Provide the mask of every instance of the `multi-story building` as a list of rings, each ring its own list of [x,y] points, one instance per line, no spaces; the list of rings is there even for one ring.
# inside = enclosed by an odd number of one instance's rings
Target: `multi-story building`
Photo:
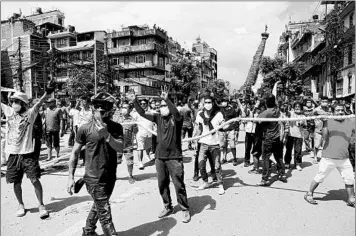
[[[166,80],[168,83],[171,79],[173,75],[172,72],[172,68],[171,64],[175,61],[182,59],[182,52],[181,54],[182,49],[181,45],[176,41],[171,38],[173,37],[169,37],[167,42],[167,46],[168,54],[166,59],[166,63],[165,67],[166,71]]]
[[[342,68],[340,70],[338,78],[336,84],[336,98],[346,98],[355,95],[355,19],[355,1],[348,1],[345,5],[340,13],[339,17],[343,23],[344,33],[342,39],[344,42],[343,50],[344,48]]]
[[[147,25],[141,26],[134,25],[134,26],[123,27],[121,31],[113,31],[107,34],[107,41],[108,55],[112,63],[112,68],[115,72],[115,78],[121,94],[125,94],[132,88],[138,95],[142,95],[147,97],[152,96],[156,96],[160,90],[161,86],[165,84],[166,62],[168,55],[167,46],[168,38],[166,32],[159,28],[149,28]]]
[[[46,12],[42,12],[41,8],[37,8],[34,14],[27,16],[15,13],[7,20],[1,21],[2,65],[1,74],[2,72],[2,81],[7,81],[6,84],[10,86],[14,86],[18,91],[20,89],[19,76],[22,77],[23,83],[23,88],[30,98],[39,96],[44,92],[44,88],[48,78],[47,77],[45,65],[47,60],[45,54],[49,47],[46,37],[50,30],[57,30],[63,28],[62,23],[63,25],[64,14],[57,10]],[[18,72],[21,64],[22,69],[21,73]],[[21,51],[21,59],[19,53]]]
[[[216,79],[217,79],[217,51],[213,48],[209,47],[209,45],[204,41],[202,41],[200,37],[198,37],[192,47],[192,51],[195,57],[195,60],[197,60],[200,62],[199,65],[200,74],[199,83],[202,88],[204,88],[209,85],[210,82]]]

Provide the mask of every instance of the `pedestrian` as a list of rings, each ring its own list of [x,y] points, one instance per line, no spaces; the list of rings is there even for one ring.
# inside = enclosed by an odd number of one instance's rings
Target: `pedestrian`
[[[198,142],[200,143],[199,156],[199,167],[203,183],[197,190],[202,190],[210,187],[208,180],[208,176],[206,170],[206,161],[209,155],[212,157],[217,177],[217,181],[219,185],[218,193],[221,195],[225,193],[223,182],[221,163],[220,144],[219,136],[217,131],[199,139]],[[199,133],[196,135],[206,135],[214,129],[221,125],[224,121],[223,114],[220,112],[214,99],[211,95],[206,94],[204,97],[204,109],[198,113],[196,122],[199,128]],[[229,124],[224,128],[230,128]],[[225,129],[221,129],[218,131],[225,131]]]
[[[139,170],[144,170],[143,159],[144,154],[149,161],[151,160],[149,156],[150,150],[152,146],[152,133],[151,133],[146,129],[153,130],[154,127],[153,122],[150,121],[141,116],[138,112],[132,112],[131,116],[133,117],[134,121],[141,125],[138,126],[138,132],[136,136],[137,150],[138,157],[139,163]],[[140,104],[147,114],[148,112],[148,103],[147,99],[140,100]]]
[[[269,186],[270,166],[270,158],[272,153],[277,163],[278,175],[279,179],[283,182],[287,182],[287,178],[285,174],[285,167],[283,161],[283,143],[285,142],[288,131],[288,126],[284,126],[281,122],[260,122],[263,134],[262,145],[262,152],[263,166],[262,179],[258,186]],[[276,106],[276,100],[274,94],[268,94],[266,97],[266,102],[267,110],[263,111],[257,118],[280,118],[282,115],[280,111]]]
[[[76,105],[74,101],[71,101],[71,106],[68,114],[70,121],[70,136],[68,141],[68,145],[69,147],[73,147],[76,135],[78,130],[79,118],[79,110],[76,109]],[[79,104],[79,101],[78,102]]]
[[[62,112],[62,116],[63,122],[62,130],[60,130],[62,135],[61,136],[61,137],[66,133],[68,124],[69,123],[68,120],[68,115],[66,107],[66,101],[64,100],[58,100],[57,103],[58,104],[58,108],[60,108]]]
[[[324,120],[323,125],[323,154],[319,166],[318,172],[312,181],[309,190],[303,198],[310,204],[317,204],[313,197],[313,194],[316,189],[335,168],[339,171],[345,184],[348,199],[347,200],[347,205],[355,208],[355,202],[354,183],[355,179],[352,166],[349,157],[349,146],[352,133],[355,132],[355,119],[346,119],[338,118],[334,120],[330,119]],[[340,103],[334,103],[334,115],[339,116],[345,115],[345,107]]]
[[[306,149],[306,152],[312,152],[310,151],[314,150],[314,141],[315,125],[315,121],[310,119],[308,120],[307,121],[307,126],[305,130],[304,128],[304,141]],[[313,102],[311,98],[307,98],[305,101],[304,114],[307,117],[309,117],[314,115],[314,111],[312,106],[313,104]]]
[[[285,162],[285,168],[288,169],[290,168],[290,164],[292,157],[292,151],[294,148],[294,166],[297,170],[301,171],[302,169],[301,164],[302,166],[302,153],[303,137],[304,127],[306,127],[306,121],[300,120],[302,121],[291,121],[289,122],[290,126],[290,132],[287,138],[286,146],[286,150],[284,158]],[[301,118],[305,117],[303,114],[303,106],[300,102],[295,102],[293,106],[293,111],[291,111],[289,117],[292,118]]]
[[[244,162],[245,162],[244,166],[246,167],[250,166],[251,151],[252,149],[255,138],[256,122],[252,121],[247,121],[245,127],[245,158]],[[251,108],[248,108],[246,111],[246,117],[251,118],[257,117],[258,115],[256,112],[257,108],[252,104],[251,103]],[[258,167],[255,168],[258,170]],[[255,104],[258,105],[260,104]],[[255,159],[254,162],[255,164]]]
[[[134,158],[134,154],[133,153],[136,148],[135,138],[138,131],[137,126],[136,124],[133,124],[133,119],[131,115],[130,114],[132,110],[128,103],[129,102],[123,102],[121,110],[121,116],[116,120],[112,119],[116,122],[122,125],[123,127],[124,146],[123,153],[118,153],[125,157],[129,176],[129,184],[133,184],[136,180],[133,175]],[[132,123],[130,124],[124,124],[126,123]]]
[[[189,102],[189,100],[185,98],[183,101],[184,105],[180,110],[180,112],[183,118],[182,137],[184,139],[186,135],[187,134],[188,134],[188,138],[191,138],[193,134],[193,112],[189,107],[190,100]],[[188,148],[189,150],[193,150],[192,146],[192,142],[190,141],[188,144]]]
[[[133,102],[136,110],[140,116],[157,124],[157,145],[155,165],[156,167],[159,191],[164,204],[164,210],[159,214],[159,218],[165,217],[173,213],[173,210],[169,186],[171,178],[175,188],[177,197],[177,201],[183,213],[182,223],[188,223],[191,219],[184,179],[184,170],[182,150],[182,142],[181,135],[183,123],[183,118],[177,109],[173,104],[168,97],[168,91],[166,87],[162,89],[161,98],[162,98],[160,110],[160,114],[155,114],[145,113],[145,110],[138,102],[134,92],[130,96],[130,98]]]
[[[121,125],[111,120],[113,112],[113,102],[105,99],[109,97],[107,93],[100,93],[93,98],[92,103],[94,108],[93,113],[92,120],[83,125],[79,128],[69,162],[69,176],[67,190],[71,196],[75,185],[74,177],[79,155],[84,145],[86,145],[85,154],[85,171],[83,179],[88,192],[94,200],[94,202],[87,218],[85,227],[83,229],[83,235],[97,235],[95,232],[97,222],[99,219],[105,236],[109,236],[118,235],[113,224],[110,203],[110,198],[115,186],[117,165],[117,152],[123,152],[123,129]]]
[[[41,175],[39,161],[34,155],[34,147],[32,134],[34,123],[40,108],[43,102],[48,99],[49,95],[54,91],[54,83],[50,83],[46,88],[46,92],[32,108],[28,107],[29,103],[27,95],[21,92],[16,92],[10,97],[11,101],[11,107],[1,103],[1,109],[4,113],[6,117],[6,124],[7,128],[5,148],[5,153],[9,154],[7,165],[6,179],[7,183],[13,183],[14,192],[19,205],[16,215],[19,217],[25,216],[26,212],[22,196],[22,181],[24,173],[27,175],[34,187],[39,206],[39,215],[41,219],[47,218],[49,214],[44,205],[43,200],[43,191],[41,183],[39,179]]]
[[[52,149],[54,148],[56,152],[56,163],[59,159],[60,147],[60,139],[63,135],[63,116],[62,109],[57,107],[56,106],[56,101],[53,97],[47,101],[47,108],[45,112],[45,123],[46,141],[48,157],[46,161],[50,161],[52,158]]]
[[[238,132],[239,126],[239,122],[235,121],[230,124],[230,128],[225,130],[224,132],[219,132],[220,145],[221,151],[221,163],[223,164],[227,162],[226,157],[227,157],[228,145],[230,148],[231,152],[233,156],[233,165],[235,166],[237,165],[236,148],[236,132]],[[236,110],[232,107],[228,98],[224,98],[222,99],[221,108],[221,112],[225,121],[229,121],[231,119],[237,118],[239,115]]]

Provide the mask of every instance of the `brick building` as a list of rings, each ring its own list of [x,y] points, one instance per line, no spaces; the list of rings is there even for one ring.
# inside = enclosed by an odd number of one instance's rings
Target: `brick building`
[[[115,72],[115,76],[114,80],[118,81],[116,84],[118,87],[121,94],[126,94],[130,89],[134,89],[136,93],[147,97],[152,96],[156,96],[160,90],[161,86],[165,85],[166,62],[168,55],[167,47],[166,46],[168,39],[167,35],[165,31],[155,27],[150,29],[147,25],[141,26],[134,25],[134,26],[123,27],[121,31],[113,31],[107,35],[107,41],[108,55],[112,63],[112,68]]]

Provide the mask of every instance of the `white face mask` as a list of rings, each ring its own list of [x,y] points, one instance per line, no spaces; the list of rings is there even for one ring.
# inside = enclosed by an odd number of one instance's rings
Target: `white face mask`
[[[212,104],[210,103],[206,104],[204,104],[204,108],[209,111],[210,110],[212,109]]]
[[[160,110],[160,114],[163,116],[168,116],[170,111],[169,111],[168,107],[161,107]]]
[[[12,107],[16,113],[19,113],[20,112],[22,107],[21,106],[21,105],[16,103],[12,103]]]
[[[222,107],[226,107],[227,106],[227,102],[223,102],[221,103]]]
[[[122,113],[123,115],[127,115],[128,113],[128,109],[126,108],[122,108]]]

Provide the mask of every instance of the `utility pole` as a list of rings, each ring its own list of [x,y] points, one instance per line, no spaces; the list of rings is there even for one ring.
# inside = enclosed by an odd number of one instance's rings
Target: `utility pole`
[[[18,37],[18,47],[19,59],[18,76],[18,82],[19,90],[22,92],[24,92],[23,86],[23,82],[22,67],[22,61],[21,44],[21,39],[22,38]]]
[[[97,58],[96,47],[96,38],[94,38],[94,83],[95,81],[94,89],[95,96],[97,93],[97,68],[96,63],[97,59],[96,56]]]

